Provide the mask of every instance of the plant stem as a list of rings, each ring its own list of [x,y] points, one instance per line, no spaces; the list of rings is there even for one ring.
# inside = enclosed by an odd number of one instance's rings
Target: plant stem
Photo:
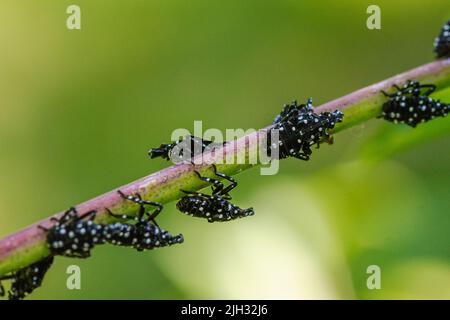
[[[206,183],[199,180],[193,172],[194,168],[191,164],[182,163],[174,165],[104,194],[77,206],[78,212],[85,212],[91,210],[97,210],[97,222],[104,222],[111,221],[104,208],[119,212],[136,212],[137,205],[123,199],[118,195],[117,190],[119,189],[126,194],[133,194],[138,193],[145,199],[166,203],[181,197],[180,189],[193,190],[198,190],[205,187]],[[386,99],[379,90],[390,91],[394,84],[400,85],[410,79],[435,84],[440,88],[450,86],[450,59],[443,59],[421,66],[359,90],[315,108],[316,112],[331,111],[339,108],[344,114],[344,121],[336,126],[333,133],[352,127],[379,115],[383,103]],[[51,254],[46,246],[46,233],[36,226],[50,227],[52,223],[48,218],[0,240],[0,276],[19,269],[37,261]],[[224,157],[232,155],[248,158],[249,153],[258,148],[257,138],[271,127],[267,127],[237,140],[233,143],[225,144],[223,152]],[[218,165],[219,171],[232,175],[255,165],[248,164],[228,164]],[[210,170],[210,166],[206,163],[195,167],[197,171],[204,172]],[[204,154],[203,159],[212,159],[212,154]],[[276,108],[274,113],[280,110]]]

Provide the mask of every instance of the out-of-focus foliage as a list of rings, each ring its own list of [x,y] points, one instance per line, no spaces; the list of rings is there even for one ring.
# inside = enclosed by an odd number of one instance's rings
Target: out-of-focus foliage
[[[448,1],[436,0],[424,7],[423,1],[377,1],[382,11],[382,30],[369,31],[366,27],[368,1],[197,1],[76,1],[82,11],[82,30],[70,31],[65,28],[67,1],[2,1],[0,7],[2,49],[0,55],[0,237],[40,219],[169,165],[165,161],[147,159],[146,150],[169,140],[173,128],[192,128],[194,120],[203,120],[203,128],[258,128],[269,124],[284,102],[313,96],[316,105],[432,60],[432,41],[450,14]],[[238,175],[240,185],[233,194],[236,204],[255,207],[256,216],[229,223],[212,224],[177,213],[173,203],[167,205],[158,222],[169,230],[185,234],[185,244],[142,254],[123,248],[99,247],[87,261],[58,258],[38,291],[29,298],[91,299],[97,298],[450,298],[449,201],[450,119],[445,118],[412,129],[375,120],[337,135],[333,146],[324,146],[313,154],[312,161],[284,160],[277,176],[260,176],[258,170],[250,170]],[[82,290],[66,290],[66,269],[70,263],[82,267]],[[367,290],[367,266],[380,265],[382,272],[382,290]],[[435,94],[450,101],[448,91]]]

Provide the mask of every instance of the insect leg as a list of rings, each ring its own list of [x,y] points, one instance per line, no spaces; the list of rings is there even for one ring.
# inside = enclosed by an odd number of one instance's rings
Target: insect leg
[[[232,183],[219,192],[212,193],[215,194],[219,193],[218,194],[220,195],[227,196],[227,195],[231,198],[232,197],[227,194],[238,185],[237,181],[233,178],[223,173],[217,171],[217,169],[216,165],[212,164],[215,175],[219,176],[228,181]]]
[[[90,211],[89,211],[79,216],[74,220],[77,221],[78,221],[83,219],[87,217],[90,217],[87,219],[91,221],[95,219],[97,212],[96,210],[92,210]]]
[[[134,216],[122,214],[117,214],[112,212],[110,209],[106,208],[105,209],[109,215],[115,218],[125,220],[133,220],[137,217]]]
[[[300,154],[294,155],[292,156],[294,157],[301,160],[308,161],[310,158],[310,156],[303,153],[298,153]]]
[[[195,171],[194,171],[195,173],[199,178],[201,180],[212,184],[212,193],[215,194],[219,193],[224,187],[223,183],[216,179],[201,176],[199,172]]]
[[[148,215],[148,220],[153,222],[154,224],[158,226],[155,220],[155,219],[159,214],[162,210],[163,209],[163,205],[161,203],[155,202],[151,202],[150,204],[157,207],[153,213]]]
[[[426,84],[424,85],[420,85],[419,88],[426,88],[429,89],[422,94],[427,96],[434,92],[436,89],[436,85],[432,84]]]
[[[139,212],[138,217],[140,221],[141,219],[145,213],[145,209],[144,205],[150,205],[155,206],[158,208],[150,215],[149,216],[149,220],[154,221],[152,222],[156,223],[154,220],[157,216],[162,210],[164,206],[160,203],[152,201],[149,201],[143,200],[139,194],[136,195],[138,196],[128,196],[119,190],[118,189],[119,194],[124,198],[128,200],[132,201],[140,205],[141,206]]]

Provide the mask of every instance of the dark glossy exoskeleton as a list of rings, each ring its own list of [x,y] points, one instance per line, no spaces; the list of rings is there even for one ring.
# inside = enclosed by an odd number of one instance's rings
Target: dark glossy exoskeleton
[[[449,57],[450,55],[450,20],[448,20],[446,24],[443,27],[440,33],[436,39],[435,37],[434,46],[434,51],[436,54],[438,58],[443,57]]]
[[[75,208],[71,208],[65,212],[61,218],[53,218],[55,225],[48,229],[41,226],[39,227],[47,232],[47,243],[52,255],[59,255],[68,257],[85,258],[89,258],[91,249],[96,245],[105,243],[104,225],[94,223],[96,211],[90,211],[79,216]]]
[[[403,123],[415,128],[419,124],[433,119],[437,117],[444,117],[449,113],[450,109],[447,104],[431,98],[428,96],[437,88],[431,84],[422,85],[418,82],[409,80],[403,87],[394,86],[397,92],[390,94],[383,91],[383,94],[389,98],[389,100],[383,104],[382,117],[386,120],[395,123]]]
[[[106,230],[106,241],[111,244],[119,246],[128,246],[132,247],[138,251],[149,250],[156,248],[168,246],[184,242],[183,234],[173,235],[158,226],[154,219],[160,213],[163,208],[162,204],[156,202],[143,200],[140,195],[134,196],[124,194],[120,191],[118,191],[123,198],[136,203],[140,205],[139,211],[137,216],[133,216],[121,214],[116,214],[108,210],[109,214],[114,217],[121,220],[135,220],[133,224],[125,222],[116,222],[105,226]],[[151,213],[146,211],[145,205],[150,205],[158,207]]]
[[[254,214],[253,208],[242,209],[230,202],[231,198],[229,192],[237,186],[237,182],[232,178],[222,173],[218,172],[215,166],[213,164],[214,174],[231,182],[226,188],[223,183],[216,179],[201,176],[196,170],[195,172],[201,180],[212,184],[212,195],[211,195],[190,191],[181,190],[188,195],[179,200],[177,204],[177,209],[186,214],[194,217],[205,218],[209,222],[221,222],[233,220],[239,218],[250,216]]]
[[[272,124],[276,124],[281,122],[285,120],[290,116],[294,114],[299,114],[299,113],[312,111],[313,108],[312,103],[312,98],[308,99],[307,103],[305,104],[298,105],[297,101],[295,100],[293,101],[289,104],[285,104],[280,114],[276,116]]]
[[[343,118],[343,113],[338,110],[331,112],[323,112],[318,114],[314,113],[312,103],[311,97],[306,104],[290,106],[283,111],[276,119],[278,121],[272,129],[278,130],[278,141],[272,141],[271,136],[271,131],[267,131],[267,138],[268,154],[274,159],[282,159],[291,156],[303,160],[309,160],[312,153],[311,146],[316,144],[318,148],[322,141],[330,141],[329,129],[333,129],[336,123],[341,122]],[[274,151],[278,151],[278,158],[276,154]]]
[[[24,298],[31,293],[37,288],[41,286],[43,280],[46,273],[51,266],[54,259],[52,255],[40,261],[30,265],[15,272],[10,275],[4,276],[0,280],[11,280],[11,287],[8,293],[8,298],[11,300],[20,300]],[[5,291],[3,287],[0,282],[0,296],[4,296]]]
[[[190,160],[197,155],[203,153],[205,149],[209,146],[215,142],[206,140],[190,135],[184,139],[168,144],[161,144],[160,147],[150,149],[148,153],[151,159],[155,158],[160,157],[167,160],[179,161]],[[217,146],[222,146],[224,143],[217,143]],[[184,154],[186,150],[189,154]]]

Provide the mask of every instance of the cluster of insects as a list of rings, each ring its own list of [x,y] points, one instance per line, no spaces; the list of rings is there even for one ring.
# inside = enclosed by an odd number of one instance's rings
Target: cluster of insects
[[[200,180],[209,183],[212,187],[212,191],[211,195],[193,191],[180,190],[187,195],[180,199],[176,205],[177,209],[189,216],[203,218],[210,222],[220,222],[233,220],[238,218],[250,216],[254,214],[253,208],[243,209],[230,202],[231,198],[229,192],[237,186],[237,182],[231,177],[223,173],[217,171],[217,167],[212,165],[214,173],[217,177],[227,180],[232,183],[225,188],[223,183],[216,179],[201,176],[199,172],[194,171]],[[176,154],[178,159],[191,161],[195,156],[204,152],[206,148],[214,142],[190,135],[182,140],[168,144],[163,144],[158,148],[154,148],[150,149],[149,154],[150,158],[161,157],[168,160],[173,159],[173,155]],[[179,151],[184,150],[187,154]]]
[[[94,222],[97,211],[90,211],[80,215],[75,208],[71,208],[58,218],[52,218],[53,226],[49,228],[38,226],[46,232],[47,245],[50,251],[50,256],[40,261],[1,278],[0,281],[7,280],[12,281],[8,297],[12,300],[22,299],[35,289],[41,286],[45,274],[52,264],[54,256],[62,256],[74,258],[87,258],[91,256],[91,251],[95,246],[107,243],[117,246],[131,247],[138,251],[148,250],[183,243],[184,239],[182,234],[174,235],[163,229],[156,223],[155,218],[164,209],[161,203],[143,200],[140,196],[125,195],[119,190],[119,194],[126,200],[139,204],[138,216],[134,216],[114,213],[107,209],[109,215],[119,221],[108,224]],[[0,297],[5,295],[4,286],[0,283]],[[146,209],[147,205],[157,207],[152,213]]]
[[[210,222],[223,222],[254,215],[253,208],[243,209],[232,203],[229,192],[237,186],[237,182],[231,177],[223,173],[217,171],[216,165],[212,165],[214,173],[217,177],[227,180],[232,183],[225,188],[223,183],[216,179],[201,176],[199,172],[194,171],[200,180],[211,184],[212,188],[212,194],[208,194],[192,191],[180,190],[187,195],[180,199],[176,205],[177,209],[187,215],[194,217],[203,218]],[[160,147],[150,149],[149,154],[151,159],[158,157],[169,160],[178,159],[176,160],[191,161],[196,156],[203,153],[207,147],[212,145],[214,142],[190,135],[181,140],[168,144],[161,144]],[[225,143],[220,143],[219,146]]]
[[[136,216],[114,213],[106,208],[109,215],[117,221],[108,224],[95,222],[97,211],[89,211],[80,215],[75,208],[70,208],[61,217],[50,219],[54,223],[50,228],[39,226],[46,234],[47,245],[50,252],[49,256],[39,261],[0,278],[0,298],[7,293],[1,281],[10,281],[11,285],[7,295],[9,299],[22,299],[39,287],[52,264],[55,256],[62,256],[76,258],[89,258],[93,248],[98,245],[107,244],[132,248],[138,251],[149,250],[184,243],[184,238],[182,234],[173,235],[159,226],[155,220],[164,208],[161,203],[144,200],[139,194],[127,195],[118,190],[121,197],[140,206]],[[311,98],[305,104],[298,104],[296,100],[285,106],[272,122],[273,127],[267,131],[267,152],[271,159],[281,159],[292,157],[303,160],[309,160],[312,153],[311,147],[315,145],[319,147],[322,142],[333,143],[329,132],[337,123],[342,122],[344,114],[340,111],[315,113]],[[230,193],[238,184],[236,180],[225,174],[217,171],[216,165],[212,165],[215,178],[203,176],[198,172],[194,171],[198,178],[211,186],[211,194],[182,190],[185,195],[176,204],[177,209],[187,215],[205,219],[209,222],[224,222],[254,215],[254,208],[243,209],[232,203]],[[382,116],[385,120],[397,123],[404,123],[413,127],[437,117],[446,116],[450,110],[449,105],[428,97],[437,88],[431,84],[423,85],[416,81],[409,81],[402,87],[394,86],[395,92],[390,94],[383,91],[388,100],[383,106]],[[192,161],[194,157],[206,151],[209,146],[224,145],[190,135],[183,139],[151,149],[148,153],[150,158],[161,158],[174,161]],[[450,19],[444,26],[434,44],[434,50],[438,57],[448,57],[450,53]],[[278,137],[277,141],[272,141],[272,130],[277,130]],[[218,179],[224,179],[230,183],[226,186]],[[146,209],[149,205],[154,209]]]
[[[134,216],[114,213],[107,209],[109,215],[121,221],[108,224],[94,222],[96,211],[91,211],[79,216],[74,207],[67,211],[61,218],[56,220],[56,224],[52,228],[48,229],[43,228],[47,233],[47,243],[52,255],[59,255],[68,257],[87,258],[90,256],[91,249],[98,245],[107,243],[118,246],[126,246],[131,247],[139,251],[148,250],[180,243],[184,240],[181,234],[175,236],[160,227],[155,220],[156,216],[163,210],[163,205],[157,202],[143,200],[140,196],[125,195],[119,190],[119,194],[126,200],[139,204],[138,216]],[[146,210],[146,205],[150,205],[156,207],[153,213]],[[130,220],[135,223],[129,223]]]
[[[274,128],[279,131],[279,141],[270,141],[270,134],[268,134],[268,150],[269,155],[275,154],[274,150],[278,151],[278,158],[282,159],[290,156],[307,161],[312,153],[311,146],[318,145],[324,141],[332,141],[327,130],[333,129],[336,123],[341,122],[344,114],[338,110],[331,112],[314,113],[311,98],[306,104],[298,105],[296,101],[286,105],[273,122]],[[201,176],[199,172],[194,171],[200,180],[211,184],[212,190],[211,194],[182,190],[186,195],[179,200],[176,206],[179,211],[191,216],[205,219],[209,222],[221,222],[254,215],[253,208],[242,209],[231,202],[230,191],[237,186],[237,182],[232,178],[218,171],[214,164],[213,169],[215,176],[231,182],[227,187],[217,179]],[[197,155],[204,152],[213,142],[193,136],[188,136],[184,139],[167,144],[163,144],[159,147],[150,149],[149,154],[150,158],[161,157],[168,160],[174,158],[186,160],[190,160]],[[179,152],[185,150],[183,154]]]
[[[436,90],[436,86],[431,84],[420,84],[419,82],[409,80],[401,87],[394,85],[396,92],[389,94],[383,91],[381,92],[390,99],[383,104],[381,117],[388,121],[395,123],[403,123],[415,128],[418,124],[423,123],[438,117],[444,117],[450,112],[450,107],[445,103],[438,100],[432,99],[429,95]]]
[[[436,54],[438,58],[445,57],[449,57],[450,55],[450,21],[449,19],[443,27],[439,35],[435,38],[434,45],[434,51]]]

